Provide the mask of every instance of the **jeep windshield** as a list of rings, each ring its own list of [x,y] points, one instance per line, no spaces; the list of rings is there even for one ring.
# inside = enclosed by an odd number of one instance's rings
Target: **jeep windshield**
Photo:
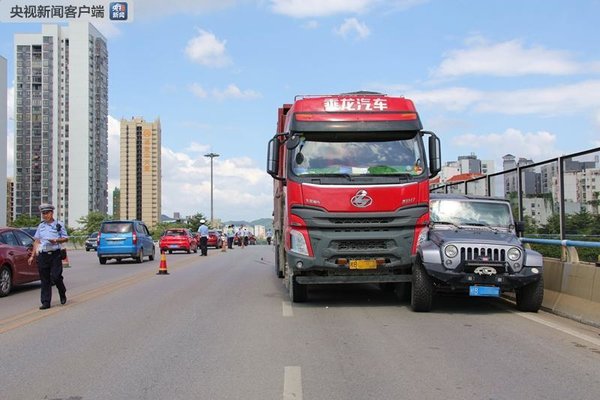
[[[382,139],[378,134],[370,133],[369,138],[377,135],[380,139],[376,141],[364,141],[365,137],[338,135],[334,138],[330,137],[322,138],[317,135],[301,136],[299,144],[291,152],[291,167],[293,174],[301,178],[306,177],[311,178],[315,177],[351,179],[355,177],[385,177],[407,181],[424,174],[424,158],[419,135],[409,137],[389,134]]]
[[[432,223],[449,224],[464,227],[464,226],[481,227],[500,227],[508,229],[512,224],[512,217],[510,208],[508,203],[487,201],[462,201],[451,199],[432,199],[430,202],[430,219]]]

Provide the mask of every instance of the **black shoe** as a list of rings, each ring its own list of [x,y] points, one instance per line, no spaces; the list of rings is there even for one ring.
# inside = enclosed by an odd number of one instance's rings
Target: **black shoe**
[[[60,296],[60,302],[63,306],[67,301],[67,299],[66,294],[64,294]]]
[[[41,310],[49,309],[51,306],[48,304],[43,304],[38,308]]]

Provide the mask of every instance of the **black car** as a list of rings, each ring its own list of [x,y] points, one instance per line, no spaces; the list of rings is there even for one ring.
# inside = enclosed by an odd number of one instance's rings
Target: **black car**
[[[428,230],[424,231],[417,248],[417,257],[413,267],[411,305],[414,311],[430,311],[434,293],[445,291],[462,292],[471,296],[499,297],[502,292],[515,291],[517,308],[522,311],[537,312],[541,306],[544,292],[543,275],[543,260],[541,254],[524,247],[517,236],[517,232],[523,232],[523,223],[514,223],[509,200],[481,196],[432,194],[430,201],[430,224]]]
[[[85,242],[85,247],[86,251],[95,250],[97,249],[97,242],[98,232],[92,232],[88,237]]]

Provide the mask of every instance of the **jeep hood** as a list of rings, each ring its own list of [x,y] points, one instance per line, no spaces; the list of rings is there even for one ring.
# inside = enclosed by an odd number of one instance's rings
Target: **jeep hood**
[[[447,242],[454,242],[480,244],[500,244],[517,246],[522,247],[521,243],[517,237],[511,232],[495,232],[486,228],[478,229],[463,228],[461,229],[436,229],[430,230],[429,236],[431,240],[440,246]]]

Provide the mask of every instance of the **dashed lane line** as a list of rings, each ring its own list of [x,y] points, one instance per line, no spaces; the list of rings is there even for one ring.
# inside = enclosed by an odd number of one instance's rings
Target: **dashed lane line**
[[[283,313],[283,317],[294,317],[293,310],[291,303],[288,301],[283,301],[282,304]]]
[[[302,390],[301,367],[297,366],[286,366],[284,369],[284,385],[283,400],[302,400],[303,396]]]

